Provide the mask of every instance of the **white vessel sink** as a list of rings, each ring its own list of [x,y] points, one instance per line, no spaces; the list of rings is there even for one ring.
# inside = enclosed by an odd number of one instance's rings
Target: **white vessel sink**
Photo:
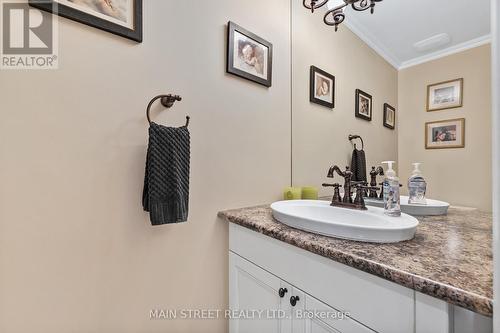
[[[417,219],[409,215],[403,213],[401,217],[392,217],[386,216],[381,208],[369,207],[367,211],[363,211],[330,206],[330,201],[304,200],[292,200],[275,202],[271,206],[274,218],[283,223],[291,227],[318,234],[334,237],[365,242],[386,243],[391,243],[413,239],[419,223]]]
[[[436,200],[426,199],[428,205],[409,204],[408,202],[409,196],[400,196],[401,211],[407,214],[414,216],[429,216],[446,215],[450,204],[446,202]],[[380,200],[376,200],[368,198],[365,198],[365,203],[367,206],[382,207],[383,209],[384,203]]]

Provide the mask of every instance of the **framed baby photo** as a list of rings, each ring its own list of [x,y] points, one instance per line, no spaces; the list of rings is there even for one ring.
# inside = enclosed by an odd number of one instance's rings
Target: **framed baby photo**
[[[372,119],[372,96],[369,94],[359,89],[356,89],[355,113],[355,115],[358,118],[365,119],[363,120],[371,121]]]
[[[464,117],[459,119],[454,119],[430,122],[427,122],[425,126],[425,145],[426,149],[434,149],[457,148],[465,148],[465,121]]]
[[[333,109],[335,105],[335,77],[332,75],[314,66],[310,66],[310,102],[318,104]]]
[[[383,126],[384,126],[390,129],[395,129],[396,117],[396,112],[395,108],[390,105],[386,103],[384,104],[383,113]]]
[[[33,7],[50,12],[69,19],[133,40],[140,43],[143,37],[143,31],[142,27],[143,23],[142,0],[29,0],[29,4]]]
[[[273,47],[271,43],[232,22],[228,22],[228,29],[227,56],[227,73],[233,74],[243,78],[263,85],[270,88],[272,84],[272,65]]]
[[[438,83],[427,86],[427,111],[435,111],[448,109],[462,107],[463,103],[463,77],[458,79],[452,80]]]

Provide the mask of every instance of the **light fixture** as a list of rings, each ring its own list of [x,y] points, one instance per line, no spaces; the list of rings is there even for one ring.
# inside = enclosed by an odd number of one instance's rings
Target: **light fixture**
[[[428,51],[437,49],[449,44],[451,41],[451,37],[446,33],[440,33],[442,34],[435,35],[429,38],[420,41],[415,43],[413,46],[414,49],[419,52],[426,52]]]
[[[370,9],[371,14],[375,13],[374,12],[374,8],[376,3],[383,0],[303,0],[303,5],[313,13],[317,9],[321,8],[326,4],[328,4],[328,10],[324,17],[324,23],[330,26],[335,26],[335,31],[339,30],[338,29],[338,25],[342,23],[345,19],[344,8],[350,5],[356,11],[364,11]]]

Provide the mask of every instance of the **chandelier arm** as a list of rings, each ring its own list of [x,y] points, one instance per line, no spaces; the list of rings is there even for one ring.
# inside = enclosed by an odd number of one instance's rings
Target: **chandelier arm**
[[[355,11],[364,11],[369,9],[373,15],[375,4],[384,0],[343,0],[344,4],[330,10],[328,10],[324,16],[323,20],[325,24],[331,26],[335,26],[335,31],[337,31],[340,24],[345,20],[344,7],[351,5]],[[303,6],[308,9],[314,13],[314,10],[322,7],[327,4],[329,0],[303,0]]]
[[[368,0],[359,0],[357,1],[352,3],[352,8],[357,11],[364,11],[370,8],[371,8],[371,4],[374,2],[372,0],[369,4]]]
[[[339,6],[338,8],[330,10],[325,14],[324,19],[324,23],[327,25],[331,26],[335,26],[335,31],[337,31],[338,27],[345,19],[345,15],[342,9],[342,8],[346,6]],[[331,15],[331,19],[329,18]]]
[[[329,0],[303,0],[303,6],[308,9],[311,10],[312,13],[314,13],[314,10],[322,7],[326,4],[327,4]]]

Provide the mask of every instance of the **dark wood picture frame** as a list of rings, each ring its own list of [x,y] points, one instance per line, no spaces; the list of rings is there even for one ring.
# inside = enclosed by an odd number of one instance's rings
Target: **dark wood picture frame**
[[[272,69],[273,47],[272,43],[269,42],[253,33],[230,21],[228,22],[227,45],[227,63],[226,72],[268,87],[272,87]],[[260,77],[239,69],[234,66],[234,39],[235,31],[245,36],[268,49],[267,58],[267,72],[266,79]]]
[[[372,96],[369,94],[359,89],[356,89],[355,99],[355,117],[363,119],[371,122],[373,114],[373,109]],[[364,114],[360,113],[360,108],[359,97],[362,96],[370,100],[369,105],[370,112],[369,116],[368,116]]]
[[[384,103],[383,112],[383,126],[390,129],[395,129],[396,119],[396,109],[387,103]],[[394,118],[393,120],[394,124],[392,125],[387,122],[387,110],[390,110],[394,112]]]
[[[333,109],[335,106],[335,76],[332,75],[323,70],[319,69],[319,68],[314,66],[310,66],[310,102],[324,106]],[[332,81],[330,89],[332,93],[332,101],[330,102],[325,101],[316,97],[316,73],[321,75]]]
[[[29,0],[30,6],[76,21],[80,23],[118,35],[135,41],[141,43],[143,39],[143,11],[142,0],[134,0],[134,29],[131,29],[81,11],[77,9],[61,4],[53,0]]]

